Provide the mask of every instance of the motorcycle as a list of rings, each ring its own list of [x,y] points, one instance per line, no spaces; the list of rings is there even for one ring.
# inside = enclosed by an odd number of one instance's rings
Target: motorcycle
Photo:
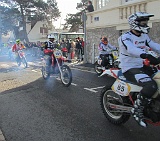
[[[132,82],[129,82],[123,75],[121,70],[116,70],[112,68],[108,70],[105,70],[101,75],[101,76],[106,75],[108,75],[115,78],[116,79],[113,84],[108,84],[110,85],[105,86],[100,95],[100,102],[101,108],[106,118],[112,123],[116,125],[120,125],[128,121],[131,115],[131,110],[133,107],[135,99],[136,101],[137,96],[142,88],[142,87],[137,85]],[[158,90],[157,91],[153,96],[151,102],[144,110],[144,114],[146,122],[153,125],[160,126],[160,71],[157,71],[153,76],[153,78],[156,82],[158,86]]]
[[[62,51],[57,49],[49,50],[46,49],[44,50],[45,54],[47,53],[51,53],[51,63],[50,71],[48,73],[47,70],[47,63],[48,57],[50,57],[50,56],[45,55],[44,58],[42,60],[42,75],[45,80],[47,80],[52,74],[56,74],[60,75],[60,78],[63,85],[67,87],[71,85],[72,79],[72,74],[71,70],[68,66],[64,64],[65,60],[65,57],[63,57],[62,52]]]
[[[16,59],[18,66],[21,66],[22,63],[25,69],[26,67],[27,69],[28,65],[27,61],[25,55],[25,54],[22,49],[19,49],[16,53],[16,58],[18,59]]]
[[[107,69],[111,68],[115,68],[119,69],[119,64],[120,62],[118,56],[118,50],[113,50],[111,51],[112,55],[112,56],[110,54],[109,57],[109,62],[107,66],[104,67]],[[104,70],[103,71],[103,66],[101,65],[102,61],[102,59],[98,56],[96,56],[95,59],[96,60],[94,64],[94,68],[96,73],[99,75],[101,75],[102,74]],[[113,56],[113,59],[112,57]]]

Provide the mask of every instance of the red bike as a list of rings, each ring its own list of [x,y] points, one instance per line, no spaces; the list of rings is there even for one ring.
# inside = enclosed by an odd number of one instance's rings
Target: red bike
[[[16,51],[15,56],[16,54],[16,59],[18,66],[21,66],[22,63],[25,69],[26,67],[27,69],[28,65],[25,55],[24,51],[22,49],[18,49],[20,50]]]
[[[58,74],[60,75],[60,79],[63,85],[66,86],[70,86],[70,85],[72,81],[72,74],[71,70],[68,66],[64,64],[65,60],[65,59],[62,54],[62,51],[57,49],[45,49],[44,52],[45,54],[49,54],[50,55],[45,55],[43,59],[42,60],[42,75],[44,79],[46,79],[50,78],[50,75],[54,74]],[[48,57],[51,57],[51,66],[49,68],[50,71],[47,70],[48,64],[47,66]]]

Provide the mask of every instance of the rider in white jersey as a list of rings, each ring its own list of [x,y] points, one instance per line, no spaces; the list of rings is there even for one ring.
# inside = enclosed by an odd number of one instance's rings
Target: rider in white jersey
[[[103,68],[101,68],[105,70],[105,68],[107,65],[108,63],[109,65],[109,60],[111,59],[113,63],[114,59],[113,56],[111,52],[112,50],[116,50],[116,47],[112,46],[108,41],[107,37],[103,36],[105,37],[102,37],[101,41],[98,47],[99,55],[99,56],[102,60],[101,66],[102,64]]]
[[[148,37],[148,33],[150,28],[148,25],[149,18],[154,16],[153,14],[149,14],[144,12],[138,12],[136,13],[131,15],[128,20],[130,27],[130,31],[120,36],[118,40],[119,45],[119,49],[120,67],[121,68],[123,73],[127,80],[134,82],[139,85],[142,86],[142,90],[140,92],[137,96],[137,100],[135,100],[134,107],[131,111],[132,114],[135,119],[141,126],[146,127],[147,125],[144,118],[143,113],[143,111],[146,105],[150,103],[150,99],[157,90],[157,85],[155,81],[151,77],[154,72],[151,67],[144,66],[143,61],[143,59],[147,59],[149,60],[151,64],[155,65],[160,63],[160,58],[156,58],[146,52],[146,47],[149,48],[158,53],[160,53],[160,44],[154,42]]]

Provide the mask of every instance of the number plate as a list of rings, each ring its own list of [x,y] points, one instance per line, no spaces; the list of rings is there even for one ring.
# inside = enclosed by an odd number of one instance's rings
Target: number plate
[[[54,53],[55,58],[60,58],[62,56],[62,52],[59,50],[55,50]]]
[[[122,96],[128,96],[130,92],[131,89],[130,85],[122,81],[117,79],[112,86],[113,87],[111,87],[114,92]]]
[[[116,51],[112,51],[112,54],[115,60],[116,59],[118,58],[118,52]]]

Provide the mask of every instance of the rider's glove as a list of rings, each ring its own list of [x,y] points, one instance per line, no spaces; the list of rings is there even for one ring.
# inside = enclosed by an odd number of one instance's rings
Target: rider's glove
[[[151,64],[156,65],[160,63],[160,58],[157,58],[149,54],[146,54],[144,53],[139,56],[143,59],[148,59],[149,60]]]

